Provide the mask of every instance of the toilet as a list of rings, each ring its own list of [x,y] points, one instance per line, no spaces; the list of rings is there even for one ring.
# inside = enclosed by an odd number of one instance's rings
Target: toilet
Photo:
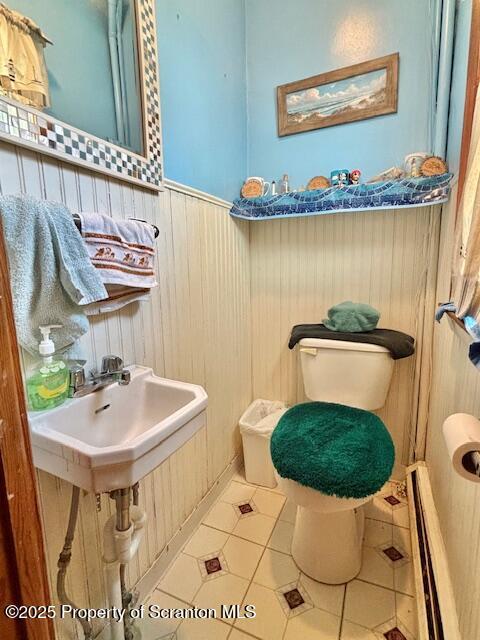
[[[372,412],[382,407],[385,403],[392,376],[394,362],[388,349],[375,344],[315,338],[304,338],[298,343],[305,395],[313,402],[295,406],[282,418],[272,437],[272,455],[279,486],[290,501],[298,505],[291,551],[296,564],[305,574],[318,581],[330,584],[341,584],[354,579],[361,569],[364,516],[363,507],[389,478],[393,464],[393,444],[385,426]],[[317,412],[321,421],[323,411],[326,417],[333,409],[338,419],[332,427],[334,438],[338,424],[339,436],[343,426],[343,413],[352,424],[351,431],[355,436],[356,420],[364,438],[369,438],[371,429],[373,450],[378,439],[384,439],[387,447],[391,447],[392,457],[389,465],[385,465],[385,457],[380,449],[366,461],[365,476],[376,466],[380,467],[377,482],[373,489],[366,483],[355,497],[351,497],[347,490],[343,490],[345,497],[331,495],[311,486],[308,480],[299,482],[295,479],[297,469],[285,472],[285,456],[279,448],[282,424],[290,412]],[[296,423],[294,419],[285,436],[293,436],[292,442],[287,442],[286,452],[296,447],[305,447],[298,459],[308,455],[309,439],[295,444]],[[331,467],[322,475],[333,476],[336,472]]]

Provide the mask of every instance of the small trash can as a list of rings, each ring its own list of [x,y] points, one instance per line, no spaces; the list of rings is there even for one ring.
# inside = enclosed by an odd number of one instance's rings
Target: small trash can
[[[249,483],[272,488],[277,485],[270,453],[270,441],[271,435],[281,417],[287,410],[285,403],[278,401],[272,401],[257,399],[249,406],[240,419],[239,424],[242,437],[246,479]]]

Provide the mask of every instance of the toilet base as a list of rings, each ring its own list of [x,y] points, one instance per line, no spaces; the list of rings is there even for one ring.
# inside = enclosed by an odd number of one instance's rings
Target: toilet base
[[[310,577],[320,582],[331,584],[342,584],[354,579],[360,571],[362,560],[362,547],[364,528],[364,512],[362,508],[333,512],[318,512],[298,505],[292,545],[292,555],[299,568]]]

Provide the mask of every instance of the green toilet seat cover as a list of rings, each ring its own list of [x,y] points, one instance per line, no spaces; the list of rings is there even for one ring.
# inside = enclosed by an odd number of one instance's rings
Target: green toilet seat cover
[[[293,407],[284,414],[273,432],[271,440],[271,454],[273,463],[279,475],[327,494],[345,498],[362,498],[375,494],[390,478],[395,458],[393,441],[382,420],[371,412],[338,404],[322,402],[307,402]]]

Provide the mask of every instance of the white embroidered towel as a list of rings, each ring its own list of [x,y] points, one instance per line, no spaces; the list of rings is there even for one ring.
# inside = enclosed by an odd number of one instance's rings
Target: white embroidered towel
[[[108,298],[89,304],[85,306],[85,312],[87,316],[111,313],[119,310],[133,302],[139,302],[148,301],[150,297],[150,289],[136,288],[112,284],[106,284],[105,287],[108,294]]]
[[[117,221],[106,215],[95,213],[80,213],[82,234],[92,263],[98,270],[105,285],[121,285],[134,288],[149,289],[157,285],[154,266],[155,250],[154,228],[150,224],[135,220]]]

